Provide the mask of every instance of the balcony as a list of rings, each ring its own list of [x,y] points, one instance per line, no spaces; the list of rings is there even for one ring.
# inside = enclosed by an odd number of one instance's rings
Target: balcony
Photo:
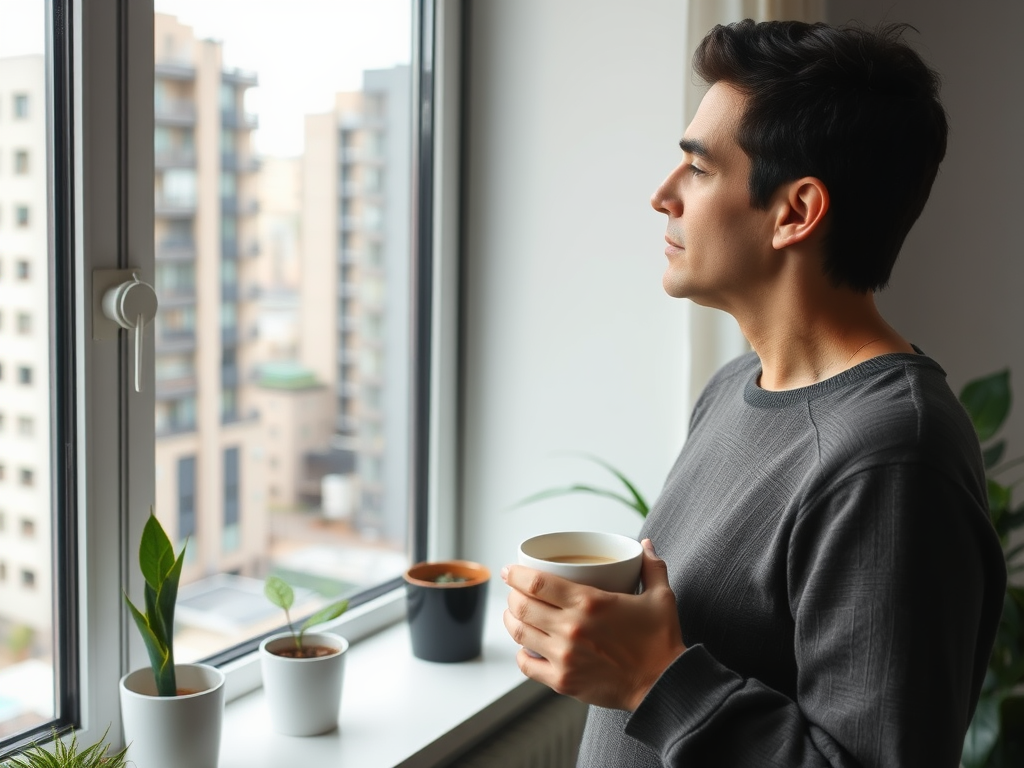
[[[162,196],[156,196],[154,203],[154,213],[157,217],[175,219],[191,218],[195,216],[196,210],[196,203],[194,199],[190,200],[182,198],[166,198]]]
[[[221,367],[221,387],[236,387],[239,383],[239,371],[237,365],[226,365]]]
[[[234,109],[222,110],[221,115],[222,123],[223,127],[233,129],[251,130],[257,128],[259,122],[257,114]]]
[[[239,331],[237,326],[231,326],[221,328],[221,340],[223,348],[233,348],[239,346]]]
[[[237,261],[239,256],[239,248],[238,241],[233,238],[223,238],[221,244],[221,251],[222,259],[232,261]]]
[[[253,215],[258,213],[260,208],[259,201],[255,199],[243,201],[234,196],[226,196],[221,198],[221,207],[223,212],[227,214],[233,214],[242,216],[247,215]]]
[[[180,60],[164,59],[166,60],[156,61],[154,74],[158,79],[184,81],[195,80],[196,71],[191,62]]]
[[[259,170],[262,165],[260,159],[252,155],[242,155],[236,152],[222,152],[221,157],[221,162],[222,170],[230,172],[247,173],[255,172]]]
[[[254,71],[237,68],[224,68],[221,73],[222,81],[229,84],[251,87],[258,85],[258,74]]]
[[[195,395],[198,389],[196,377],[194,376],[188,376],[157,380],[155,384],[155,397],[159,400],[176,400],[183,397]]]
[[[160,355],[190,352],[196,350],[196,336],[194,330],[158,330],[155,341],[155,354]]]
[[[240,294],[238,282],[232,282],[230,283],[222,283],[221,288],[221,297],[224,302],[237,302]]]
[[[162,261],[194,261],[196,257],[196,246],[194,241],[182,240],[165,240],[157,243],[155,255],[157,260]]]
[[[196,107],[194,102],[180,99],[164,99],[154,104],[154,120],[156,125],[179,127],[187,127],[196,125]]]
[[[154,156],[154,162],[156,170],[163,170],[175,168],[196,168],[196,162],[195,151],[191,148],[174,149],[155,151]]]

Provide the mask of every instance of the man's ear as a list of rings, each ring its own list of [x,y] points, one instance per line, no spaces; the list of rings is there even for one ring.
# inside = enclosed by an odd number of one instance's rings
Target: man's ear
[[[823,234],[824,219],[829,207],[829,196],[827,188],[822,181],[814,177],[805,177],[781,186],[777,194],[777,213],[775,230],[773,236],[773,248],[780,250],[805,240],[814,233]]]

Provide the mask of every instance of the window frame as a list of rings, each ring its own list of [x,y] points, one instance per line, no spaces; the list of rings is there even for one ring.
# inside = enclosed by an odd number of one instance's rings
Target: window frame
[[[55,549],[54,610],[64,616],[55,650],[55,672],[66,681],[58,698],[56,720],[0,743],[0,754],[46,736],[51,725],[74,725],[83,744],[97,740],[109,726],[115,742],[120,724],[118,681],[125,672],[149,664],[145,650],[123,607],[122,587],[134,598],[141,597],[142,583],[135,555],[155,491],[154,366],[144,366],[142,393],[129,386],[134,363],[127,333],[118,333],[117,341],[93,338],[98,326],[93,278],[95,270],[138,268],[140,279],[152,283],[155,266],[153,232],[153,9],[152,0],[53,0],[47,3],[47,166],[50,170],[48,220],[53,302],[51,368],[52,409],[51,432]],[[438,32],[435,17],[458,21],[461,0],[411,0],[413,35],[412,259],[414,338],[410,520],[411,556],[415,561],[456,555],[456,416],[458,280],[459,113],[461,33],[450,24]],[[354,641],[404,617],[404,594],[400,577],[371,591],[338,622]],[[228,674],[228,700],[260,684],[254,652],[231,660],[212,658]],[[435,82],[439,53],[444,55],[446,83]],[[154,325],[146,329],[145,349],[153,350]]]

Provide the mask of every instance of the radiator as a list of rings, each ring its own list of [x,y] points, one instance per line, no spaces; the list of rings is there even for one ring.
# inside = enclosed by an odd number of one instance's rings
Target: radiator
[[[574,768],[586,717],[586,706],[571,698],[560,696],[552,696],[515,719],[495,733],[485,739],[470,751],[451,763],[447,768]]]

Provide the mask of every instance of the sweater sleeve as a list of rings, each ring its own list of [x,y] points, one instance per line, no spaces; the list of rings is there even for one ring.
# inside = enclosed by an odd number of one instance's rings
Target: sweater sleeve
[[[822,766],[876,768],[912,766],[956,768],[991,649],[1006,581],[1001,552],[987,517],[970,494],[943,475],[920,464],[898,464],[863,470],[832,489],[820,503],[810,505],[794,523],[789,546],[787,576],[798,675],[796,700],[723,666],[702,644],[690,647],[663,675],[628,721],[625,732],[658,752],[665,766]]]

